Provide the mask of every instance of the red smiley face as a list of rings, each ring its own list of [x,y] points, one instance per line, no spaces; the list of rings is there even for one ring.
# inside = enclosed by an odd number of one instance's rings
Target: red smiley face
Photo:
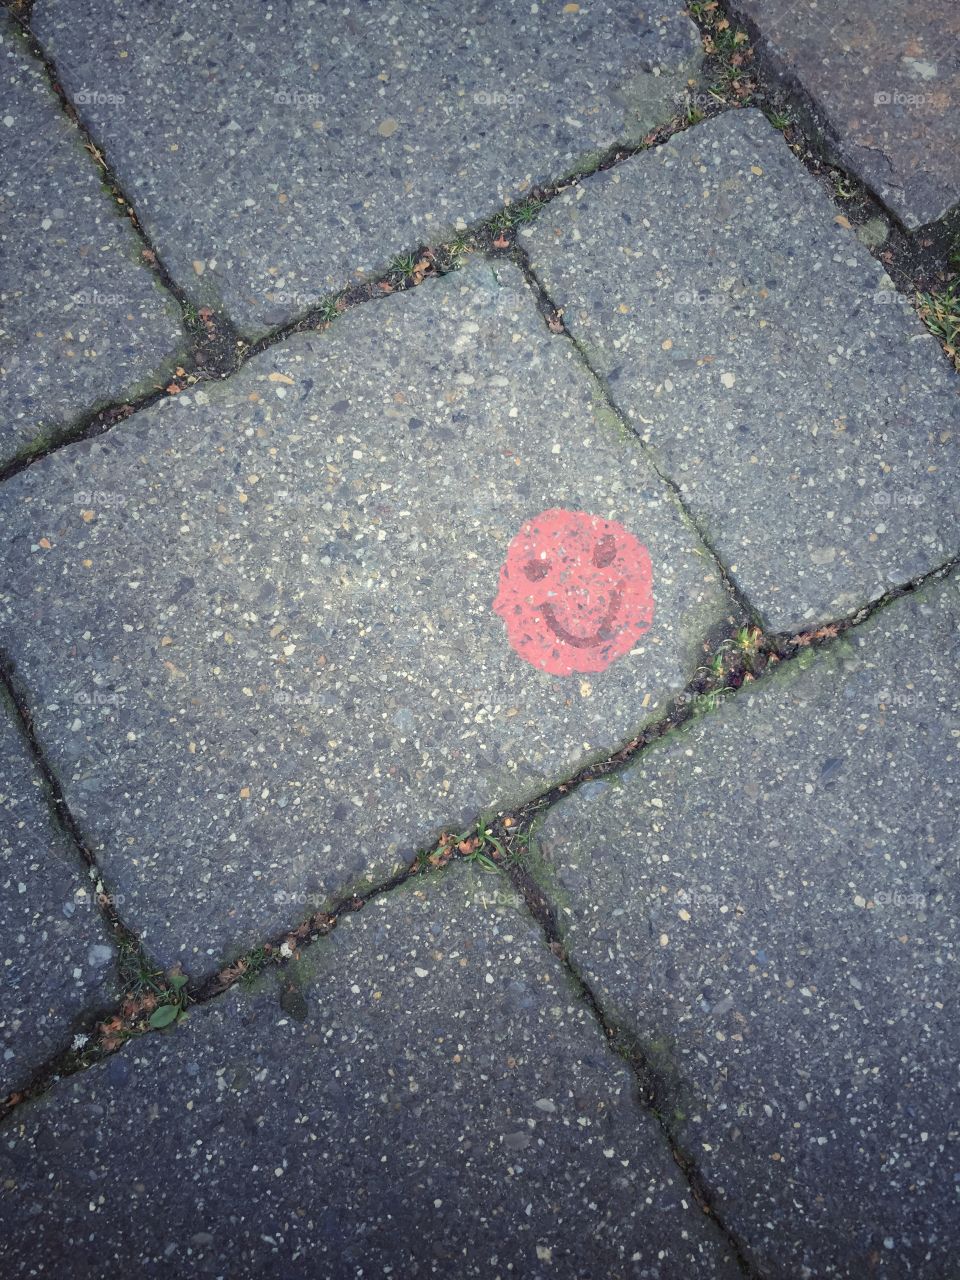
[[[506,625],[509,642],[519,655],[539,669],[555,675],[600,672],[630,651],[653,622],[652,564],[646,547],[619,523],[582,512],[551,508],[526,522],[510,544],[500,573],[499,590],[492,607]]]

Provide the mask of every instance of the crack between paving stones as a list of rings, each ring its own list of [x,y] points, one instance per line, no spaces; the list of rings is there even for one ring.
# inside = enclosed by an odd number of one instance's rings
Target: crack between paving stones
[[[686,519],[709,554],[729,594],[745,617],[755,625],[760,625],[761,616],[738,585],[686,501],[679,485],[660,466],[652,448],[635,429],[612,395],[607,381],[593,366],[582,345],[562,320],[563,310],[557,306],[533,268],[526,250],[516,244],[513,248],[513,259],[522,272],[538,303],[538,307],[551,334],[564,336],[570,341],[582,366],[593,381],[600,397],[623,429],[637,441],[650,467],[673,496],[682,510]]]
[[[207,309],[199,308],[175,278],[145,231],[133,200],[129,197],[92,130],[68,95],[61,82],[56,64],[29,25],[34,0],[29,0],[29,6],[13,4],[7,8],[29,53],[41,67],[63,114],[80,135],[85,149],[96,164],[102,184],[112,200],[115,213],[129,222],[141,246],[140,265],[151,272],[180,308],[182,324],[191,349],[185,358],[192,363],[192,372],[205,376],[223,375],[232,370],[232,363],[225,354],[242,339],[230,319],[223,311],[203,317]],[[59,447],[78,438],[76,424],[64,427],[58,434],[63,437],[54,447]],[[141,408],[149,397],[141,397],[132,403],[136,409]],[[120,406],[119,402],[99,412],[107,413]]]
[[[315,912],[248,951],[191,987],[161,990],[162,1001],[176,1004],[180,1013],[220,997],[239,983],[250,983],[271,963],[279,967],[334,929],[341,918],[414,879],[441,871],[454,859],[473,861],[517,875],[519,886],[536,884],[521,863],[534,825],[551,806],[586,783],[623,770],[651,745],[720,705],[725,696],[760,680],[771,668],[811,651],[827,647],[899,599],[960,570],[960,555],[939,567],[898,586],[850,614],[814,629],[793,633],[766,634],[756,627],[740,628],[720,643],[710,664],[699,667],[667,713],[602,760],[591,763],[514,810],[482,817],[463,833],[443,832],[434,847],[422,850],[408,866],[363,891],[331,896],[331,907]],[[110,1019],[87,1021],[89,1049],[62,1048],[46,1060],[21,1087],[0,1100],[0,1125],[25,1103],[40,1097],[58,1082],[109,1057],[130,1040],[159,1029],[143,1022],[143,1009],[129,1010],[129,1002],[120,1002]],[[100,874],[94,855],[84,841],[54,773],[33,730],[29,708],[16,686],[9,661],[0,649],[0,678],[18,712],[21,726],[61,824],[69,834],[84,865]],[[135,933],[120,919],[108,897],[100,904],[114,939],[129,940],[143,963],[148,963]],[[598,1011],[600,1006],[585,980],[563,959]]]
[[[365,303],[376,302],[456,271],[467,254],[484,252],[498,243],[497,236],[503,234],[501,223],[532,200],[538,212],[562,192],[592,174],[606,170],[642,152],[660,146],[674,134],[692,126],[678,119],[653,129],[640,144],[613,144],[595,161],[546,186],[537,188],[515,206],[506,206],[470,225],[456,238],[433,247],[420,244],[412,251],[395,255],[392,263],[413,262],[411,272],[393,265],[377,275],[324,296],[305,311],[254,339],[243,336],[225,312],[202,322],[224,331],[205,335],[216,348],[215,356],[198,354],[203,335],[196,334],[203,314],[173,279],[141,227],[132,202],[124,194],[100,150],[59,84],[55,64],[20,18],[19,24],[32,52],[42,64],[65,113],[82,134],[116,200],[121,201],[165,286],[175,297],[184,313],[186,332],[193,342],[192,364],[168,384],[133,399],[116,401],[85,413],[57,429],[54,437],[47,445],[28,447],[0,467],[1,483],[63,448],[102,435],[138,412],[201,382],[226,380],[258,356],[300,332],[324,332],[342,312]]]
[[[938,221],[911,230],[894,211],[885,204],[882,195],[874,189],[866,178],[859,177],[850,170],[845,146],[835,125],[829,120],[811,92],[806,88],[799,73],[791,69],[786,57],[775,49],[772,38],[768,40],[757,21],[747,13],[732,14],[727,0],[718,0],[713,20],[726,17],[732,29],[740,28],[748,34],[750,47],[758,49],[761,55],[751,68],[764,98],[784,101],[797,111],[801,124],[802,140],[809,150],[865,191],[877,214],[906,237],[911,238],[950,220],[960,209],[960,203],[954,205]],[[851,147],[874,151],[883,159],[893,175],[892,163],[881,147],[852,142]],[[690,16],[703,35],[711,35],[711,25],[695,14]]]
[[[76,853],[79,863],[93,884],[93,895],[107,936],[114,946],[117,983],[121,987],[137,974],[161,993],[165,990],[161,967],[151,960],[136,932],[122,918],[117,908],[114,894],[108,889],[106,880],[94,854],[68,804],[62,787],[45,753],[36,733],[29,704],[16,678],[15,665],[0,646],[0,685],[13,709],[20,735],[32,762],[40,777],[45,802],[52,822]],[[4,1108],[0,1103],[0,1119]],[[151,980],[161,978],[156,984]]]
[[[524,249],[514,245],[512,258],[520,268],[538,300],[538,307],[551,333],[568,337],[583,366],[593,379],[606,406],[616,417],[621,426],[638,441],[651,468],[674,496],[689,523],[710,555],[728,591],[744,615],[769,638],[789,645],[795,636],[815,633],[817,628],[799,632],[771,632],[764,627],[762,615],[738,585],[687,503],[679,485],[658,463],[655,452],[632,425],[614,397],[605,378],[593,366],[585,350],[562,320],[563,310],[557,306],[533,268]],[[951,572],[960,561],[959,554],[940,565],[884,593],[842,617],[820,625],[825,632],[834,629],[845,630],[864,621],[879,609],[913,591],[930,580]]]
[[[149,256],[146,260],[181,307],[185,330],[195,349],[186,359],[193,365],[169,385],[128,401],[117,401],[82,415],[57,429],[55,438],[46,445],[27,450],[0,467],[0,483],[64,447],[103,434],[132,415],[198,382],[227,379],[249,360],[299,332],[325,330],[344,310],[412,288],[457,269],[460,245],[470,245],[463,252],[511,249],[516,246],[514,215],[533,200],[532,222],[555,198],[587,177],[613,168],[645,152],[656,150],[675,136],[724,113],[750,105],[766,111],[791,104],[781,87],[769,84],[761,66],[752,67],[758,90],[747,103],[730,103],[712,91],[695,119],[691,110],[651,130],[639,143],[614,143],[591,164],[584,164],[556,181],[530,191],[524,199],[474,223],[456,239],[396,256],[393,261],[429,259],[427,271],[409,276],[390,268],[379,276],[319,298],[313,307],[254,340],[245,339],[226,312],[210,313],[206,319],[175,280],[144,232],[132,201],[127,197],[92,135],[61,86],[54,59],[48,55],[29,25],[34,0],[15,0],[6,4],[33,56],[41,64],[65,114],[79,130],[115,200],[120,202]],[[816,145],[795,121],[779,129],[795,158],[822,183],[824,163],[865,191],[866,187],[840,164],[819,159]],[[898,263],[884,261],[880,245],[870,251],[919,315],[917,293],[932,285],[932,262],[908,271]],[[859,222],[878,216],[902,242],[895,246],[899,253],[917,242],[871,192],[866,211],[860,210]],[[945,269],[946,247],[941,243],[930,257],[941,272]],[[834,188],[825,187],[836,207],[847,213],[853,211]],[[691,15],[704,38],[711,36],[711,25],[696,14]]]
[[[521,863],[515,863],[505,868],[508,878],[541,929],[546,945],[562,964],[572,988],[589,1011],[611,1051],[622,1059],[634,1078],[638,1106],[653,1117],[697,1205],[710,1219],[729,1247],[742,1274],[752,1280],[762,1280],[761,1272],[753,1261],[744,1238],[722,1217],[716,1196],[693,1155],[680,1141],[673,1115],[675,1107],[674,1088],[664,1073],[644,1050],[638,1037],[615,1023],[605,1010],[601,1000],[588,980],[570,957],[564,943],[556,909]]]

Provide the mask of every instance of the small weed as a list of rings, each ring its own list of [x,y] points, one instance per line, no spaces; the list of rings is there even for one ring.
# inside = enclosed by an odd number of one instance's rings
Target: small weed
[[[401,254],[395,256],[391,261],[388,270],[388,274],[399,278],[404,281],[413,276],[416,265],[416,259],[414,254]]]
[[[267,945],[260,945],[244,957],[245,962],[240,981],[243,986],[249,988],[255,981],[260,974],[274,958],[273,949]]]
[[[188,1001],[186,990],[188,979],[183,973],[171,974],[163,999],[151,1013],[148,1020],[150,1027],[155,1030],[170,1026],[183,1017],[186,1012]]]
[[[517,204],[507,209],[511,219],[511,225],[527,225],[533,222],[539,214],[543,201],[533,197],[528,197]]]
[[[708,714],[716,711],[725,697],[733,693],[733,689],[728,686],[724,686],[706,693],[695,703],[695,714]]]
[[[755,657],[763,634],[760,628],[755,626],[747,626],[738,629],[732,641],[728,642],[731,648],[749,665]]]
[[[945,286],[943,290],[918,294],[919,315],[928,328],[942,343],[946,352],[960,372],[960,276]]]
[[[744,105],[750,101],[757,87],[749,72],[754,57],[747,32],[731,24],[720,8],[716,0],[707,3],[691,4],[690,13],[698,22],[701,28],[704,50],[711,60],[710,71],[714,79],[709,91],[725,102],[732,102],[736,105]]]
[[[486,224],[488,232],[496,239],[503,239],[507,233],[518,226],[527,225],[535,220],[545,202],[531,195],[515,204],[506,206],[491,217]]]
[[[464,259],[470,252],[473,246],[470,238],[465,233],[461,233],[445,248],[446,269],[456,270],[460,268]]]
[[[766,112],[767,118],[771,125],[777,130],[784,131],[794,123],[794,119],[789,110],[778,110],[772,109]]]
[[[150,962],[140,946],[131,940],[123,939],[118,944],[118,973],[120,986],[136,997],[149,993],[154,996],[159,996],[164,992],[166,984],[163,969]]]
[[[855,199],[861,194],[861,189],[857,183],[844,174],[835,170],[833,177],[835,194],[838,199],[848,201]]]
[[[324,299],[319,305],[317,311],[318,324],[326,325],[331,323],[342,312],[344,305],[344,293],[339,293],[335,297]]]
[[[711,659],[708,664],[702,666],[697,670],[704,672],[711,677],[715,679],[722,678],[725,673],[724,658],[722,647]]]

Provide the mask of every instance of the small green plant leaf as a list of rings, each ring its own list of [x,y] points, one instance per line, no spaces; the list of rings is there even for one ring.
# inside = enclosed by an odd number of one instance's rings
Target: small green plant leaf
[[[188,976],[181,974],[171,975],[169,980],[172,987],[177,991],[183,988],[188,983]]]
[[[150,1026],[155,1029],[160,1029],[170,1025],[176,1020],[180,1012],[180,1005],[170,1004],[165,1004],[159,1006],[154,1010],[149,1019]]]

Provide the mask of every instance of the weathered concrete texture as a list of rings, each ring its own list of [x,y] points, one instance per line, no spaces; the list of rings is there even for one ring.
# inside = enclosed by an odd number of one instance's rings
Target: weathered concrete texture
[[[3,314],[0,336],[0,463],[47,440],[66,424],[101,405],[146,388],[176,361],[170,355],[184,344],[179,307],[139,259],[140,241],[100,184],[98,168],[83,147],[79,132],[68,122],[39,65],[28,54],[9,17],[0,12],[0,135],[4,158],[0,174],[0,257],[0,302]]]
[[[960,384],[934,340],[852,232],[838,225],[835,208],[759,112],[738,110],[677,136],[654,152],[592,178],[551,206],[526,237],[535,270],[639,434],[649,440],[736,580],[771,628],[785,629],[833,618],[946,561],[960,549],[960,514],[954,485],[960,459]]]
[[[794,664],[648,752],[622,782],[577,795],[552,811],[542,834],[545,870],[562,892],[572,955],[610,1006],[636,1027],[674,1085],[685,1119],[684,1138],[718,1195],[718,1213],[744,1236],[764,1277],[944,1277],[954,1273],[958,1244],[954,1163],[960,1116],[957,1099],[960,1029],[953,1011],[959,977],[956,903],[960,841],[960,590],[956,580],[891,606],[803,672]]]
[[[730,0],[729,12],[755,23],[775,70],[800,88],[816,108],[844,163],[910,228],[937,220],[960,203],[960,12],[950,3],[932,5],[923,0],[848,0],[825,4],[812,0]]]
[[[0,1252],[5,1277],[52,1271],[68,1257],[73,1277],[120,1268],[141,1276],[318,1277],[397,1276],[739,1276],[720,1234],[696,1206],[653,1119],[636,1105],[634,1083],[566,982],[562,969],[500,878],[459,869],[382,898],[342,923],[322,946],[318,974],[300,1021],[282,1013],[274,993],[231,994],[198,1010],[173,1034],[141,1040],[17,1114],[19,1124],[0,1135],[0,1173],[7,1191],[0,1203]]]
[[[80,108],[136,202],[145,225],[182,283],[198,297],[225,306],[240,328],[257,332],[303,311],[325,293],[346,286],[356,274],[384,268],[395,254],[435,240],[544,181],[562,177],[584,159],[671,116],[702,55],[698,33],[677,2],[653,9],[609,3],[516,5],[510,0],[431,1],[391,0],[372,6],[318,6],[311,0],[287,0],[268,12],[231,3],[139,0],[119,6],[108,0],[41,0],[34,10],[34,28],[55,59],[68,94],[85,96]],[[119,92],[138,109],[118,109],[101,95]]]
[[[3,971],[0,986],[0,1096],[27,1082],[31,1071],[56,1050],[66,1047],[83,1014],[103,1007],[115,997],[110,976],[115,954],[103,929],[94,898],[94,886],[78,865],[77,856],[51,819],[40,777],[13,719],[14,711],[0,692],[0,965]]]
[[[301,335],[257,358],[231,380],[168,399],[92,442],[61,450],[2,486],[0,515],[12,538],[0,586],[0,631],[34,696],[37,728],[73,808],[150,949],[193,966],[299,919],[325,895],[359,874],[386,875],[447,824],[466,823],[489,806],[517,803],[624,741],[685,684],[702,658],[704,637],[730,613],[716,570],[632,438],[596,411],[593,385],[566,338],[550,336],[517,269],[505,268],[501,288],[490,265],[476,261],[469,270],[344,315],[326,334]],[[519,658],[492,607],[507,546],[526,519],[557,506],[618,520],[650,549],[656,610],[652,627],[629,653],[599,675],[555,677]],[[76,698],[95,692],[98,699],[78,713]]]

